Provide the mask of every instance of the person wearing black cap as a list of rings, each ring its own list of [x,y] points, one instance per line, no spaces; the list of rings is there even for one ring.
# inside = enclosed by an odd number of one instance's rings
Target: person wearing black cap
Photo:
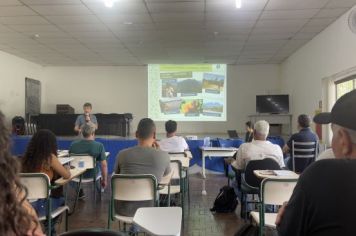
[[[310,127],[311,120],[310,116],[309,116],[305,114],[302,114],[298,116],[298,128],[299,132],[292,135],[288,141],[283,148],[283,153],[289,153],[290,157],[292,156],[292,142],[318,142],[318,136],[314,133]],[[309,158],[307,159],[297,158],[299,159],[295,159],[295,171],[298,173],[302,173],[311,163],[315,161],[315,160]],[[288,158],[286,166],[287,165],[288,169],[292,170],[293,169],[292,162],[291,158]],[[310,147],[300,146],[298,148],[302,149],[304,148],[308,148]],[[303,152],[303,154],[308,154],[304,152]]]
[[[332,144],[332,148],[336,159],[321,160],[310,165],[300,176],[298,182],[290,199],[279,211],[276,222],[278,232],[280,236],[309,235],[317,236],[322,235],[356,235],[355,218],[356,220],[356,110],[356,89],[341,97],[334,105],[331,112],[327,113],[320,113],[314,117],[314,122],[321,124],[327,124],[331,123],[333,133]]]

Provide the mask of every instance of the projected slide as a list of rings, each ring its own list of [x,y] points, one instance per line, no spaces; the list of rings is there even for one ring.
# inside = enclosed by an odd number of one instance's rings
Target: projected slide
[[[153,119],[159,121],[165,121],[171,119],[179,121],[226,121],[226,64],[185,64],[181,65],[171,64],[152,64],[148,66],[148,116]]]

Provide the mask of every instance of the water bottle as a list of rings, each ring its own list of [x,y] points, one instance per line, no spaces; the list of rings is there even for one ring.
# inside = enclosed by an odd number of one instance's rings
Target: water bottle
[[[210,145],[210,137],[206,137],[204,138],[204,142],[203,146],[205,147],[209,147]]]
[[[80,157],[78,164],[78,168],[84,168],[84,161],[82,157]]]

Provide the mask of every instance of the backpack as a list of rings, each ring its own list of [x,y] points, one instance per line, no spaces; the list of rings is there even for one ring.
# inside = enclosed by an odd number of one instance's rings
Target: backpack
[[[225,186],[221,188],[219,193],[216,198],[214,202],[213,208],[210,209],[210,211],[218,213],[226,213],[235,211],[236,208],[238,204],[237,197],[233,188],[229,186]]]

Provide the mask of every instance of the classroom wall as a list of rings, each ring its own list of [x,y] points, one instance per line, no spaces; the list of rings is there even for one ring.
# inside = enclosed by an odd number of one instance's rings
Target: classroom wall
[[[297,114],[306,113],[313,116],[319,105],[319,101],[322,100],[322,79],[328,77],[356,66],[356,34],[352,33],[348,27],[348,18],[349,12],[347,12],[313,39],[287,59],[281,66],[281,89],[291,94],[291,111],[294,115],[294,132],[297,127],[296,122]]]
[[[18,115],[25,116],[25,77],[36,79],[41,81],[43,87],[43,82],[41,76],[42,68],[43,67],[39,65],[20,58],[4,52],[0,51],[0,63],[1,67],[0,72],[0,79],[1,83],[0,88],[0,109],[5,115],[9,122],[14,116]]]
[[[50,113],[54,113],[56,104],[69,104],[75,108],[76,113],[80,113],[84,102],[88,101],[92,103],[94,112],[107,113],[133,113],[134,117],[132,128],[135,130],[137,124],[140,119],[147,116],[147,67],[143,66],[131,66],[127,67],[45,67],[42,75],[46,82],[45,87],[46,92],[45,101],[43,108],[43,112]],[[227,103],[227,122],[179,122],[179,132],[187,134],[216,133],[225,133],[227,129],[235,129],[244,132],[244,124],[247,119],[249,114],[255,113],[255,94],[279,93],[280,89],[280,74],[279,65],[247,65],[245,66],[228,66]],[[157,123],[159,133],[164,132],[164,122]]]

